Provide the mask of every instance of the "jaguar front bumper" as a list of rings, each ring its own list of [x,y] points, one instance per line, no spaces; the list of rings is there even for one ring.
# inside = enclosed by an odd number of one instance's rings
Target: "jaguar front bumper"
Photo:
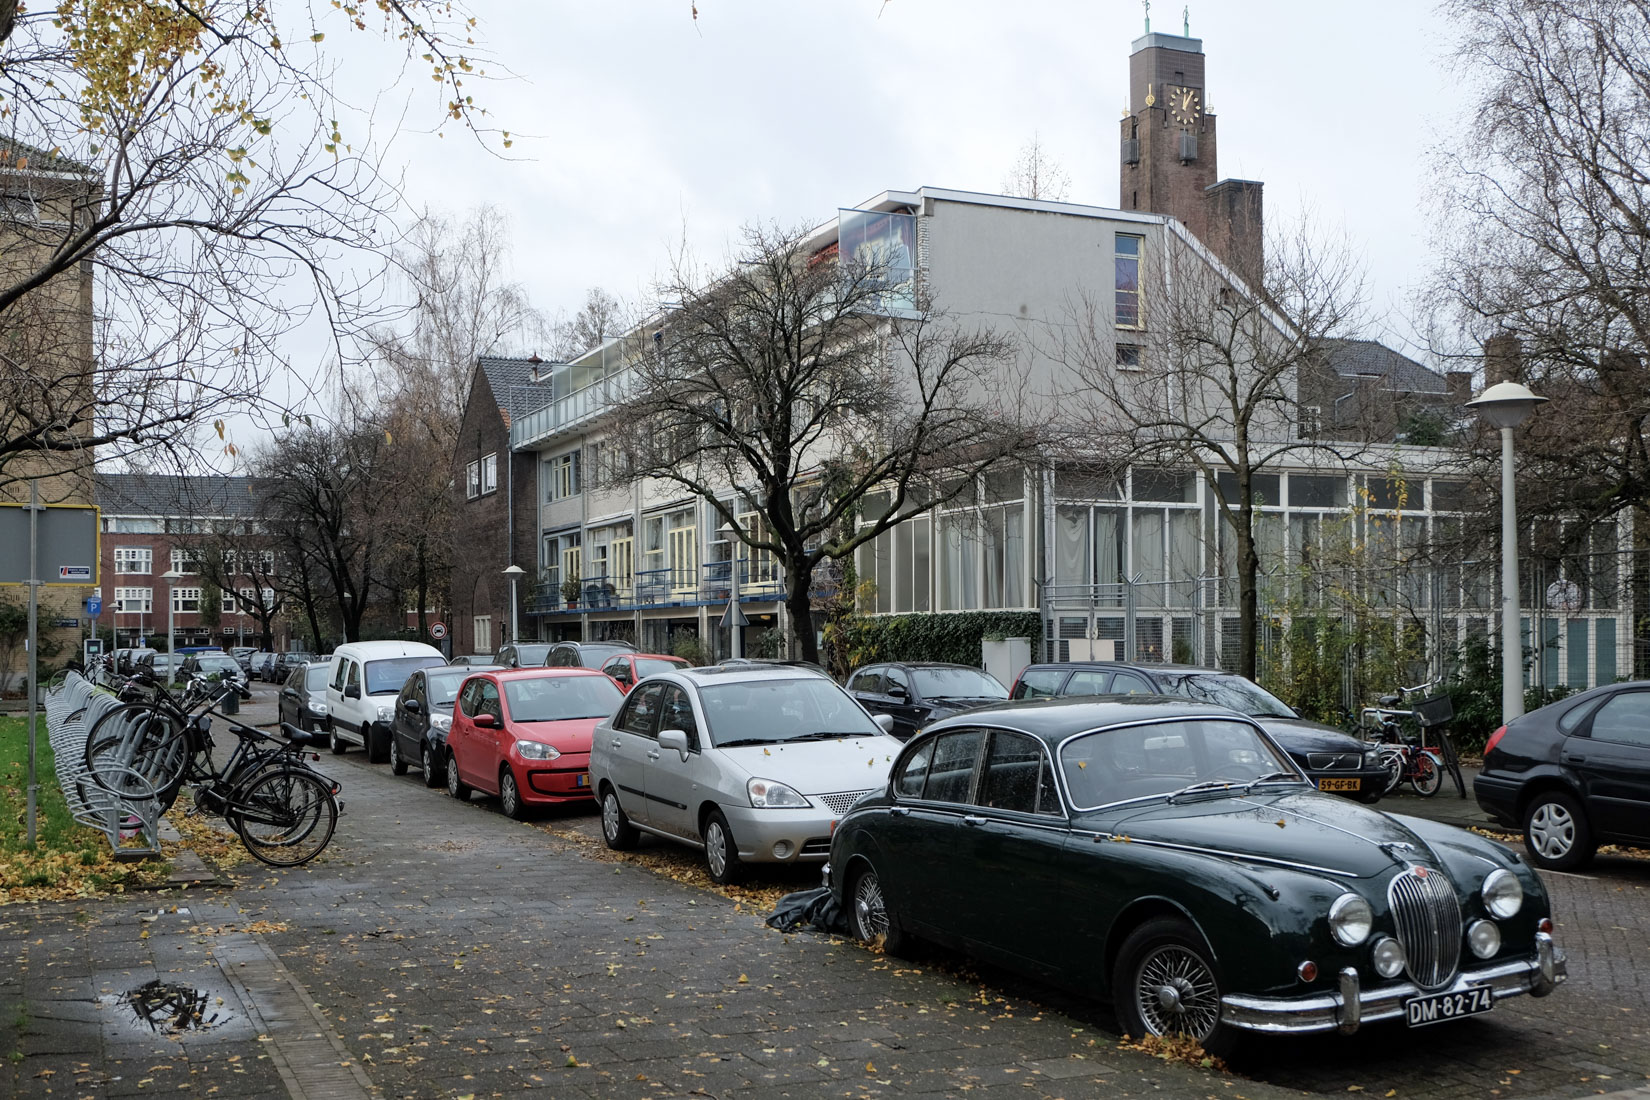
[[[1535,957],[1507,961],[1461,972],[1451,984],[1441,989],[1425,990],[1408,981],[1363,991],[1357,971],[1349,967],[1339,972],[1339,992],[1314,994],[1298,997],[1259,997],[1232,993],[1222,998],[1222,1021],[1235,1028],[1259,1032],[1299,1034],[1339,1030],[1347,1034],[1356,1031],[1362,1024],[1403,1017],[1406,1003],[1412,997],[1463,991],[1471,987],[1489,985],[1494,1000],[1524,994],[1543,997],[1567,978],[1566,958],[1547,933],[1537,933]]]

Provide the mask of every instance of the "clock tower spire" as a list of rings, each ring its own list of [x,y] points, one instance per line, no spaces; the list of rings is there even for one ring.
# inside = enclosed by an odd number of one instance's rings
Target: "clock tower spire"
[[[1262,186],[1258,181],[1218,180],[1216,116],[1209,112],[1202,41],[1188,36],[1148,32],[1133,42],[1129,70],[1129,108],[1121,122],[1120,208],[1172,215],[1239,273],[1252,277],[1260,272],[1262,228]]]

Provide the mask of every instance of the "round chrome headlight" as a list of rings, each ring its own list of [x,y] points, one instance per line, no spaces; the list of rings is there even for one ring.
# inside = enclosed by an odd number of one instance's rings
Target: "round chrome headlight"
[[[1502,868],[1491,872],[1484,880],[1481,892],[1485,906],[1496,918],[1507,919],[1519,913],[1523,899],[1523,890],[1518,878],[1509,870]]]
[[[1391,937],[1382,937],[1376,942],[1372,954],[1373,967],[1381,977],[1389,979],[1397,977],[1402,971],[1407,961],[1403,948],[1397,940]]]
[[[1501,938],[1498,927],[1491,920],[1479,919],[1467,927],[1467,938],[1473,954],[1481,959],[1490,959],[1500,950]]]
[[[1357,946],[1366,940],[1372,930],[1372,912],[1367,902],[1357,895],[1348,893],[1338,898],[1330,907],[1328,919],[1331,931],[1337,942],[1349,947]]]

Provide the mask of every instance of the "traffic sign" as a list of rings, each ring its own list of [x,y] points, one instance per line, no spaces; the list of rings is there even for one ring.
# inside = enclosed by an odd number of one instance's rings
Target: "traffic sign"
[[[725,628],[741,628],[749,626],[750,621],[737,601],[730,601],[720,621],[720,625]]]
[[[66,585],[85,586],[98,584],[99,514],[97,507],[47,504],[34,511],[27,505],[0,502],[0,584],[24,584],[37,579],[49,586]],[[38,577],[29,576],[30,563],[31,511],[37,550]]]
[[[100,596],[87,597],[85,602],[87,615],[91,618],[97,618],[101,613],[102,606]]]
[[[437,640],[445,638],[447,634],[447,627],[443,622],[435,621],[430,624],[428,629],[431,637]]]

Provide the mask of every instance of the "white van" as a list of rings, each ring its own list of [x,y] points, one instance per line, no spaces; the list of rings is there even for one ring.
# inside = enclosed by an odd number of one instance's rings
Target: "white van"
[[[371,641],[342,644],[332,653],[326,695],[331,724],[331,749],[341,755],[351,743],[365,748],[370,763],[387,762],[394,702],[408,677],[418,669],[446,664],[443,654],[428,644],[400,641]]]

